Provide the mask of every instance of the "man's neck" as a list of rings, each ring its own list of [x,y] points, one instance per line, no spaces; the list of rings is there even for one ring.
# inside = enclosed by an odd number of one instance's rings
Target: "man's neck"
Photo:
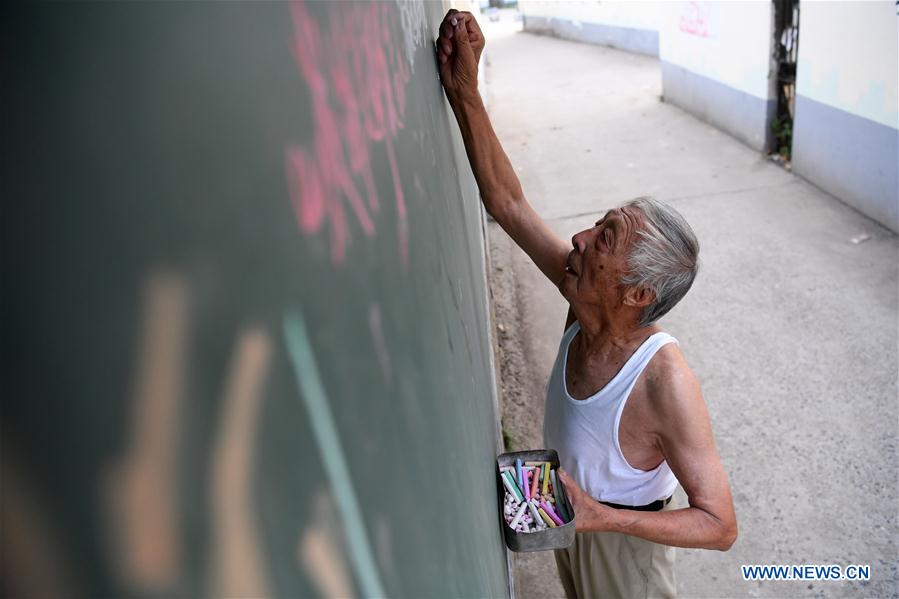
[[[634,347],[657,329],[653,325],[641,328],[637,323],[637,315],[625,313],[605,314],[597,310],[589,313],[583,317],[575,312],[580,328],[580,340],[579,345],[587,356],[593,355],[604,356],[619,350],[632,351]]]

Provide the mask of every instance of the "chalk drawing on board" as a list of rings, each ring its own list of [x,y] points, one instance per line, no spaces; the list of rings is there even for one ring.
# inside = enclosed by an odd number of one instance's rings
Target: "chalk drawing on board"
[[[338,531],[341,527],[330,494],[323,490],[319,490],[314,495],[310,503],[312,505],[310,523],[300,536],[297,547],[297,562],[305,571],[322,596],[333,597],[350,598],[354,596],[352,582],[344,561],[345,548],[340,540]]]
[[[348,553],[363,595],[371,597],[385,597],[380,576],[373,556],[361,510],[324,387],[320,377],[314,354],[303,318],[298,314],[287,314],[283,325],[285,341],[300,393],[308,414],[316,443],[342,518]]]
[[[405,87],[411,76],[409,63],[391,32],[390,24],[396,17],[396,4],[374,3],[349,5],[338,3],[328,5],[328,29],[323,29],[301,1],[290,4],[294,33],[290,46],[301,77],[309,89],[314,126],[312,149],[292,142],[285,149],[285,163],[288,191],[300,231],[305,234],[317,234],[328,225],[330,236],[330,257],[335,265],[343,265],[352,237],[346,214],[347,203],[364,235],[371,237],[376,234],[375,213],[379,212],[381,204],[375,183],[371,155],[375,144],[383,143],[387,153],[392,181],[400,259],[404,266],[408,264],[408,229],[406,205],[393,142],[403,125],[406,101]]]
[[[189,295],[186,282],[183,277],[167,272],[152,272],[147,279],[138,353],[138,360],[127,453],[119,462],[113,464],[103,482],[102,496],[109,508],[108,552],[123,583],[136,591],[154,594],[169,591],[180,582],[183,551],[178,524],[176,452],[181,432],[180,407],[184,399],[187,356],[188,305]]]
[[[2,501],[0,505],[0,522],[2,526],[3,582],[3,590],[8,597],[50,597],[85,596],[84,591],[76,586],[75,565],[70,549],[64,543],[61,532],[55,524],[54,512],[50,507],[39,487],[35,483],[36,477],[15,454],[15,450],[8,438],[0,439],[0,479],[2,483]]]
[[[395,585],[399,584],[399,578],[395,562],[395,557],[393,535],[394,529],[388,516],[382,513],[374,517],[373,533],[378,561],[382,574],[386,580]]]
[[[272,349],[269,337],[262,329],[248,328],[239,335],[232,357],[224,390],[222,415],[212,452],[211,464],[210,493],[213,538],[209,580],[211,596],[235,596],[258,597],[270,596],[259,539],[260,533],[255,523],[252,479],[259,426],[259,422]]]
[[[417,48],[429,41],[429,29],[424,8],[424,3],[420,0],[395,0],[399,11],[406,56],[410,66],[414,71],[414,56]]]
[[[381,310],[379,304],[372,304],[369,308],[369,325],[373,343],[378,360],[380,368],[386,384],[390,387],[392,380],[392,361],[384,333]]]

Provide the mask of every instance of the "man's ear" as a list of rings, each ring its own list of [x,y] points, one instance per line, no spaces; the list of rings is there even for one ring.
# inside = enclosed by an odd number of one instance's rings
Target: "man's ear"
[[[625,292],[624,303],[625,305],[642,308],[651,304],[655,299],[655,293],[647,287],[643,286],[639,286],[637,287],[632,287]]]

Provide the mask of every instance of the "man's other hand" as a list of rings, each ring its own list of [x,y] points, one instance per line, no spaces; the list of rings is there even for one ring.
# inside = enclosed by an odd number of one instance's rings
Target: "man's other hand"
[[[575,513],[576,532],[598,532],[610,530],[612,526],[611,519],[615,516],[614,509],[600,503],[588,494],[563,470],[559,468],[558,473],[564,487],[564,491]]]
[[[440,26],[436,47],[441,80],[449,102],[454,104],[478,94],[477,85],[478,63],[485,44],[485,39],[472,13],[450,9],[444,18]]]

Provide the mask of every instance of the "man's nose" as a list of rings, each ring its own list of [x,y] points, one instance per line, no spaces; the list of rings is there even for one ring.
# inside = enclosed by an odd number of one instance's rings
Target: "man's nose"
[[[584,252],[586,245],[582,238],[581,233],[577,233],[579,234],[574,235],[571,240],[573,248],[576,249],[579,254]]]

